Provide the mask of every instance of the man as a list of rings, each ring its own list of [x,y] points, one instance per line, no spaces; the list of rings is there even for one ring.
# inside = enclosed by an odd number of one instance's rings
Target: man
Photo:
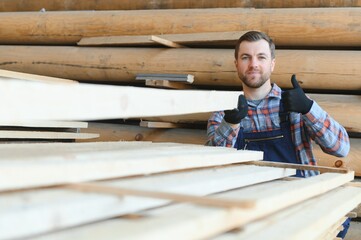
[[[316,102],[308,98],[298,84],[294,74],[291,79],[293,89],[283,92],[275,83],[271,83],[270,77],[275,67],[275,46],[271,39],[263,32],[251,31],[245,34],[238,40],[235,50],[235,65],[245,94],[240,96],[237,109],[215,112],[209,119],[207,132],[208,138],[207,145],[233,147],[238,149],[259,150],[264,151],[264,160],[312,165],[316,164],[311,145],[311,139],[315,141],[325,152],[342,158],[348,154],[350,147],[348,135],[344,128],[327,114]],[[297,171],[296,177],[309,177],[319,173],[314,171]]]
[[[344,128],[327,114],[316,102],[308,98],[298,84],[294,74],[291,79],[294,89],[283,92],[275,83],[271,83],[270,77],[275,65],[275,47],[273,42],[266,34],[255,31],[250,31],[243,35],[237,43],[235,51],[235,65],[242,84],[246,102],[243,96],[240,96],[238,109],[229,110],[214,113],[208,121],[208,138],[207,145],[234,147],[239,149],[260,150],[264,151],[264,160],[316,165],[311,146],[311,138],[321,147],[324,152],[340,157],[346,156],[350,148],[348,135]],[[318,173],[310,171],[298,171],[297,176],[308,177]]]

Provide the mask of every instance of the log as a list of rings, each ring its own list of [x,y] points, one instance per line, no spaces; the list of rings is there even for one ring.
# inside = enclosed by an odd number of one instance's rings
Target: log
[[[347,168],[355,172],[355,176],[357,176],[361,177],[361,163],[360,159],[361,151],[361,139],[355,138],[351,138],[350,140],[351,148],[349,153],[345,158],[341,158],[330,155],[323,152],[322,151],[318,146],[314,146],[314,151],[316,159],[319,165],[323,166]]]
[[[99,133],[100,137],[95,140],[100,142],[115,141],[143,141],[162,142],[166,142],[183,143],[204,145],[207,139],[206,130],[202,129],[152,129],[133,125],[104,123],[90,122],[88,128],[81,131],[87,133]],[[91,140],[81,139],[76,142],[91,142]]]
[[[356,47],[361,46],[361,38],[359,22],[361,15],[361,8],[304,8],[270,9],[217,8],[213,9],[187,9],[165,10],[94,11],[54,12],[34,12],[0,13],[0,44],[75,44],[83,37],[134,35],[152,35],[180,33],[187,33],[245,31],[255,29],[268,33],[275,41],[278,46],[333,46]]]
[[[129,83],[133,82],[137,74],[145,73],[194,74],[194,81],[192,85],[232,86],[239,87],[241,83],[236,73],[234,63],[234,50],[228,49],[182,49],[146,48],[106,48],[34,46],[0,46],[0,65],[2,69],[10,70],[83,81],[109,81]],[[272,78],[279,86],[288,88],[292,87],[290,79],[292,74],[296,73],[302,87],[306,89],[351,90],[361,90],[361,69],[359,65],[361,58],[359,51],[281,50],[277,50],[276,55],[276,65]]]
[[[154,1],[144,0],[120,0],[116,1],[112,0],[103,0],[100,2],[96,0],[54,0],[50,1],[44,0],[0,0],[0,11],[8,12],[13,11],[38,11],[43,8],[49,11],[89,10],[128,10],[151,9],[168,9],[191,8],[228,8],[245,7],[249,8],[253,7],[258,8],[277,8],[328,7],[361,7],[361,1],[357,0],[350,1],[348,0],[307,0],[303,1],[295,0],[284,1],[280,0],[240,0],[236,1],[232,0],[221,0],[223,1],[205,0],[200,1],[194,0],[179,0],[175,1],[171,0],[158,0]]]

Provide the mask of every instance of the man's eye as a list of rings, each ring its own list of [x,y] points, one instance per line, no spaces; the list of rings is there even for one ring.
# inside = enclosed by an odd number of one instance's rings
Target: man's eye
[[[242,60],[247,60],[249,58],[246,56],[241,57]]]

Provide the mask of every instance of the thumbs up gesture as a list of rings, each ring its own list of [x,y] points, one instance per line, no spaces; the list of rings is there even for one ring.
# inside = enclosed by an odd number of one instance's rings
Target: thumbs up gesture
[[[286,91],[285,90],[282,94],[282,101],[284,108],[285,111],[290,112],[295,112],[305,114],[309,112],[312,106],[313,102],[312,100],[307,97],[302,89],[297,82],[295,74],[293,74],[291,80],[293,87],[293,89]]]
[[[224,120],[229,123],[232,124],[239,124],[243,118],[245,118],[247,115],[248,110],[248,106],[246,98],[242,95],[243,94],[239,95],[238,103],[238,107],[232,110],[225,110],[224,113],[225,113]]]

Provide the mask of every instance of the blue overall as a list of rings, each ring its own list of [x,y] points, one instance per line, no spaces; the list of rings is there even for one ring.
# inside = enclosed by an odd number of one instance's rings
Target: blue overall
[[[264,156],[263,160],[269,161],[291,163],[297,164],[301,164],[296,157],[296,153],[291,134],[291,126],[288,113],[283,111],[283,107],[280,103],[280,111],[279,115],[280,119],[280,129],[271,131],[263,132],[255,132],[247,133],[243,132],[243,128],[241,127],[238,134],[235,146],[238,150],[242,149],[262,151],[264,152]],[[301,177],[305,176],[301,173],[301,170],[297,170],[296,175],[297,177]]]

